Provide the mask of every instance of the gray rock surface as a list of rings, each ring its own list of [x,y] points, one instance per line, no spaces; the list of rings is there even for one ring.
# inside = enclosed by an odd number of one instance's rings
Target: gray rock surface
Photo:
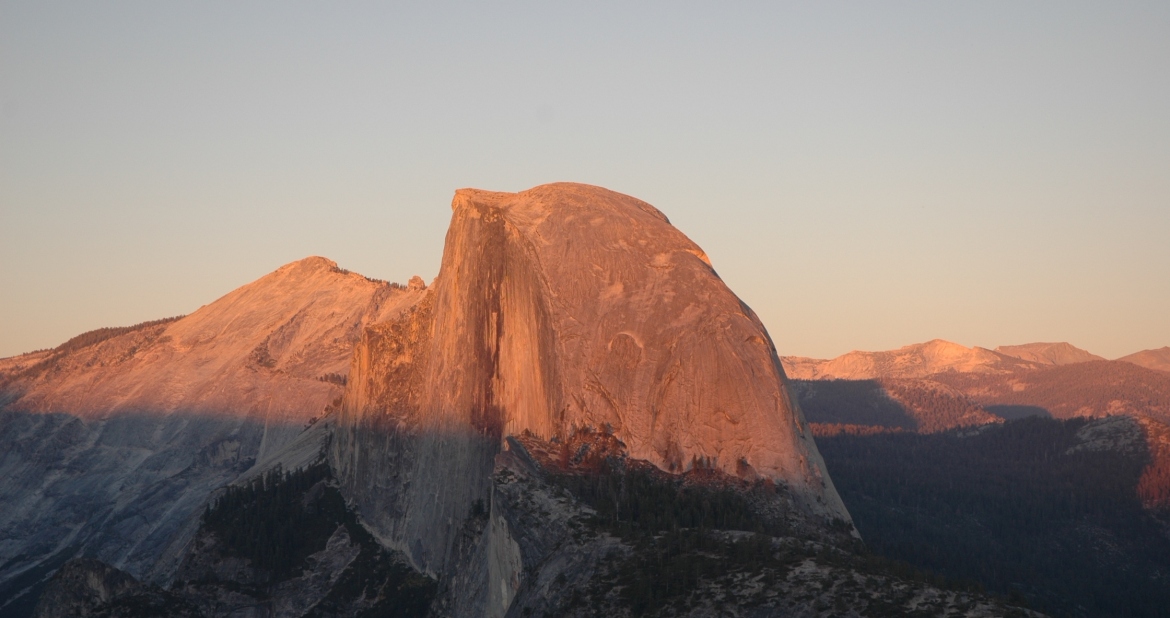
[[[84,552],[149,582],[166,582],[173,573],[196,526],[194,518],[214,490],[232,481],[259,461],[266,467],[278,456],[304,463],[320,454],[324,426],[305,433],[305,424],[341,396],[353,345],[367,325],[388,319],[423,296],[423,286],[395,286],[346,272],[325,258],[308,258],[286,266],[178,320],[128,330],[107,338],[89,337],[89,343],[0,360],[0,574],[0,610],[39,585],[69,558]]]

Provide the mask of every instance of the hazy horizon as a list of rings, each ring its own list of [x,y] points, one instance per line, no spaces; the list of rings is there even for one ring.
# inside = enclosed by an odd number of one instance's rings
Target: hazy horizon
[[[511,192],[558,180],[596,184],[651,202],[706,251],[727,285],[760,315],[782,355],[831,358],[852,350],[885,350],[937,338],[981,347],[1062,340],[1109,359],[1170,344],[1170,39],[1170,5],[1159,3],[788,5],[609,4],[388,7],[376,4],[62,5],[0,2],[0,358],[56,345],[81,332],[187,313],[293,260],[319,254],[367,276],[396,281],[437,275],[453,190],[467,186]]]

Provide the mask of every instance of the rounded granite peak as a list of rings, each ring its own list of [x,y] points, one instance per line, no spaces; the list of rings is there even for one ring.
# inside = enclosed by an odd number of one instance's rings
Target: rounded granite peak
[[[790,395],[774,346],[761,321],[717,276],[704,252],[652,205],[620,193],[585,184],[554,183],[515,193],[462,189],[455,192],[440,272],[417,309],[399,323],[369,330],[354,357],[333,453],[343,484],[358,483],[372,473],[353,462],[371,461],[363,427],[393,422],[392,433],[451,443],[434,452],[462,453],[421,462],[404,504],[428,504],[426,513],[393,534],[435,534],[421,545],[445,556],[446,533],[434,530],[429,521],[445,508],[432,497],[449,478],[487,478],[489,462],[508,436],[565,437],[579,428],[605,428],[624,444],[628,455],[672,473],[683,473],[700,464],[748,480],[770,479],[788,486],[797,502],[812,511],[848,521],[848,515],[829,478],[802,413]],[[446,496],[454,513],[470,502],[454,493]]]
[[[341,271],[336,262],[327,258],[320,256],[309,256],[284,265],[277,269],[274,273],[280,273],[293,271],[316,272],[314,271],[337,272]]]
[[[497,210],[504,212],[518,211],[531,213],[540,212],[546,213],[554,209],[579,207],[583,205],[596,206],[600,205],[619,210],[633,208],[669,224],[669,219],[657,208],[636,198],[598,186],[571,182],[557,182],[540,185],[521,192],[501,192],[470,188],[457,189],[452,204],[452,210],[457,212],[462,208]]]

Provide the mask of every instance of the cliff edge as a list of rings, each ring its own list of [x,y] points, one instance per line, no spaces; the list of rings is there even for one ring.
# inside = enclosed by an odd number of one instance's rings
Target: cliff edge
[[[585,426],[609,431],[625,445],[629,457],[648,461],[665,471],[681,473],[699,464],[745,479],[769,480],[783,486],[811,516],[848,521],[849,517],[830,481],[805,420],[790,395],[777,353],[759,318],[718,278],[705,254],[654,207],[631,197],[589,185],[556,183],[513,194],[466,189],[456,192],[440,273],[426,297],[397,320],[368,328],[357,349],[330,456],[343,488],[384,543],[403,549],[426,572],[441,572],[452,551],[455,536],[476,500],[489,500],[492,464],[507,436],[528,434],[555,441]]]

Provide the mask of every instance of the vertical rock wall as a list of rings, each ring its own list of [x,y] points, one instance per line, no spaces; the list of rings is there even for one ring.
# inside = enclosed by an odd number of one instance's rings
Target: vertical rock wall
[[[384,543],[404,549],[423,570],[441,574],[454,549],[453,543],[475,500],[489,500],[491,464],[503,437],[527,431],[548,438],[585,426],[610,426],[634,456],[679,473],[702,459],[729,473],[750,478],[768,478],[785,485],[811,513],[848,520],[848,514],[832,486],[803,417],[789,393],[776,351],[758,318],[722,283],[703,252],[654,208],[638,200],[597,187],[561,183],[514,194],[462,189],[456,193],[440,273],[424,301],[396,321],[368,329],[355,357],[331,455],[346,492]]]

